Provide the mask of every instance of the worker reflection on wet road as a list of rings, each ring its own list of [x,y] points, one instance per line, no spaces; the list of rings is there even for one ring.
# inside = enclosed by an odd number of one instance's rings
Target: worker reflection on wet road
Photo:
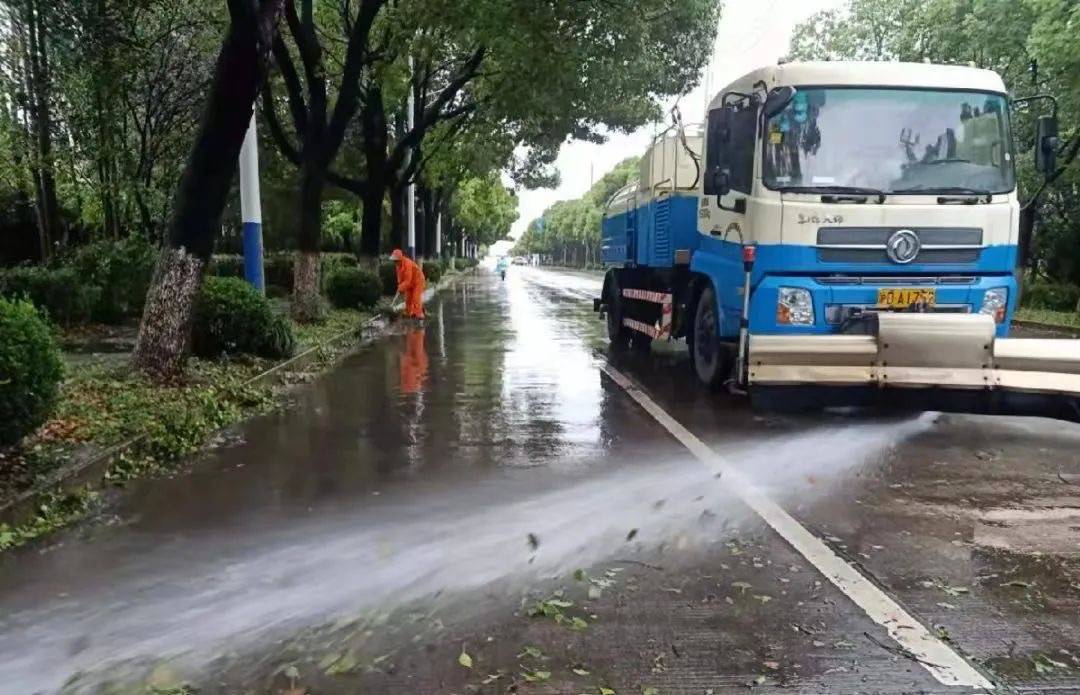
[[[407,330],[402,340],[399,365],[401,395],[419,393],[427,379],[429,363],[425,347],[425,331],[423,327],[412,327]]]

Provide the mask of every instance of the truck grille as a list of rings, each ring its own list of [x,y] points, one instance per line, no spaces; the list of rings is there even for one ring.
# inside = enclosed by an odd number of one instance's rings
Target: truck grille
[[[818,230],[816,247],[819,261],[829,263],[892,264],[886,252],[886,243],[892,234],[901,229],[911,229],[919,238],[921,249],[912,262],[918,264],[955,264],[977,262],[982,249],[983,232],[978,228],[915,228],[893,227],[823,227]]]

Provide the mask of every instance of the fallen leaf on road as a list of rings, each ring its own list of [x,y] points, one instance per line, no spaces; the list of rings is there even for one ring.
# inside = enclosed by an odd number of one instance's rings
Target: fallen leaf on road
[[[540,649],[532,646],[527,646],[523,648],[522,652],[517,655],[517,658],[528,657],[538,659],[543,658],[543,655]]]
[[[642,695],[659,695],[659,690],[654,687],[645,687],[642,691]]]
[[[473,661],[470,655],[469,655],[463,650],[459,656],[458,663],[463,667],[471,669],[473,666]]]
[[[1033,585],[1028,582],[1017,580],[1008,581],[1000,585],[1006,587],[1012,587],[1029,588]]]
[[[740,589],[741,593],[745,593],[748,589],[753,588],[751,584],[746,582],[738,581],[739,582],[734,582],[730,585],[734,588]]]
[[[490,684],[502,677],[498,672],[494,674],[489,674],[486,678],[481,681],[481,684],[486,685]]]
[[[548,671],[536,671],[530,672],[526,671],[521,674],[526,681],[531,682],[539,682],[548,680],[552,673]]]
[[[938,602],[936,605],[943,608],[951,610],[956,610],[958,606],[945,602]]]
[[[587,676],[591,674],[588,670],[580,668],[575,668],[571,670],[575,674],[579,676]]]

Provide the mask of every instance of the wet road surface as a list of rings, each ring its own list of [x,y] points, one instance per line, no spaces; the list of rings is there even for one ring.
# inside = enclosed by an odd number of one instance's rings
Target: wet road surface
[[[206,692],[448,692],[644,692],[721,692],[747,688],[808,692],[972,692],[945,686],[778,535],[600,371],[603,326],[590,311],[598,276],[513,267],[505,283],[485,272],[436,297],[423,329],[401,328],[298,391],[292,408],[247,424],[240,442],[207,455],[189,475],[133,485],[116,504],[114,523],[67,535],[52,547],[6,556],[0,567],[0,692],[98,691],[104,684],[195,682]],[[659,346],[651,353],[610,359],[664,409],[734,466],[1003,690],[1080,691],[1080,427],[1050,421],[927,415],[892,419],[831,415],[806,418],[755,416],[737,397],[703,392],[690,377],[680,350]]]

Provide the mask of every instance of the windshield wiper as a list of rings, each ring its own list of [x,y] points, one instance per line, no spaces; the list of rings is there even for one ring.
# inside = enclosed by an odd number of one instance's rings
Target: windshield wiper
[[[821,186],[786,186],[776,189],[782,193],[797,193],[822,194],[822,202],[847,202],[853,199],[849,196],[864,196],[859,202],[865,202],[865,196],[875,196],[879,204],[884,203],[886,196],[885,192],[875,188],[838,185],[823,185]]]
[[[938,204],[961,203],[974,204],[982,200],[988,203],[992,201],[992,192],[986,189],[957,186],[947,187],[933,187],[918,186],[900,189],[896,189],[890,192],[898,194],[939,194]],[[956,198],[944,197],[951,196],[968,196],[963,198]]]

